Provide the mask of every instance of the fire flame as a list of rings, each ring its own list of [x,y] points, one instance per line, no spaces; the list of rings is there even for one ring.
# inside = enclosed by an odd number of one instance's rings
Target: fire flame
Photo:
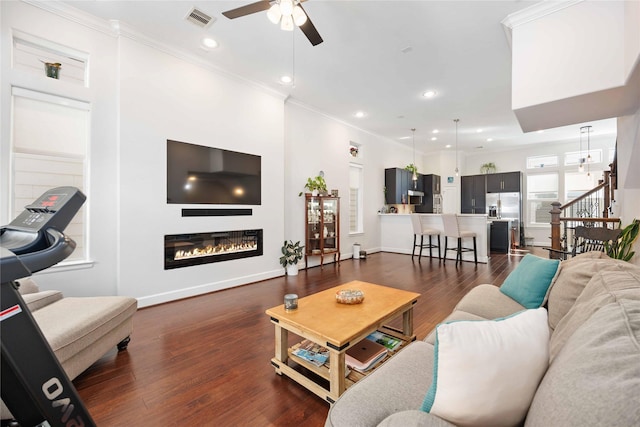
[[[174,255],[174,260],[178,260],[218,255],[229,253],[233,253],[257,250],[257,242],[244,242],[239,244],[220,244],[215,246],[209,245],[203,248],[195,248],[191,250],[177,250]]]

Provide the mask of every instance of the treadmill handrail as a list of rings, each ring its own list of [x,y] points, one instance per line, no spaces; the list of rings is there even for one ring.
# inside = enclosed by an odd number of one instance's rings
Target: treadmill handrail
[[[49,235],[47,241],[51,242],[48,247],[40,251],[24,254],[18,256],[19,259],[32,274],[50,267],[66,259],[74,250],[76,246],[75,241],[56,229],[50,228],[44,231]]]

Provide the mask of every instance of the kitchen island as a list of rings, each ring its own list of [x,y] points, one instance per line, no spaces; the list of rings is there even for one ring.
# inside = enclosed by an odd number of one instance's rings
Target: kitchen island
[[[403,213],[379,214],[380,221],[381,251],[407,254],[411,254],[413,249],[413,230],[409,214]],[[487,263],[489,258],[489,226],[487,214],[458,214],[460,229],[476,232],[477,254],[478,262]],[[444,257],[444,231],[441,214],[415,214],[421,216],[421,221],[428,227],[441,231],[441,253]],[[462,252],[463,260],[473,262],[473,252]],[[446,255],[447,259],[455,260],[456,256],[455,250],[449,250]],[[462,244],[466,247],[472,247],[472,239],[464,239]],[[448,244],[451,249],[456,247],[456,240],[450,238]],[[423,257],[428,254],[428,249],[423,249]],[[437,255],[437,249],[433,248],[435,259]],[[434,237],[434,244],[437,244],[437,238]],[[415,249],[418,254],[419,248]]]

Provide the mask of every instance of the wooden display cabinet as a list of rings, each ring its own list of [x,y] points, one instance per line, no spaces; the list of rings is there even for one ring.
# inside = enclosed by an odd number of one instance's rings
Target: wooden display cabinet
[[[305,208],[306,212],[305,229],[305,268],[307,268],[307,260],[309,256],[320,256],[321,261],[320,264],[323,265],[325,256],[333,256],[335,263],[339,263],[340,257],[340,248],[339,197],[327,196],[313,196],[308,193],[305,197]]]

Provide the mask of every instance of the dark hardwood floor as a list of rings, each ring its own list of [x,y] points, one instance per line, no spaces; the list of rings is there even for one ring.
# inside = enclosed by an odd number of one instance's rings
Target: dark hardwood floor
[[[456,269],[454,261],[447,261],[446,265],[423,257],[421,264],[406,255],[387,253],[376,253],[361,261],[345,260],[338,269],[331,265],[301,270],[299,276],[285,276],[231,289],[138,310],[134,318],[134,330],[128,350],[117,354],[114,349],[76,379],[74,383],[98,426],[322,426],[329,408],[328,403],[287,378],[276,375],[270,361],[274,353],[274,329],[265,313],[266,309],[283,303],[283,294],[296,293],[301,297],[353,280],[360,280],[422,293],[414,311],[415,333],[420,340],[440,321],[447,316],[460,298],[473,287],[483,283],[501,284],[522,257],[493,254],[488,265],[465,262]]]

